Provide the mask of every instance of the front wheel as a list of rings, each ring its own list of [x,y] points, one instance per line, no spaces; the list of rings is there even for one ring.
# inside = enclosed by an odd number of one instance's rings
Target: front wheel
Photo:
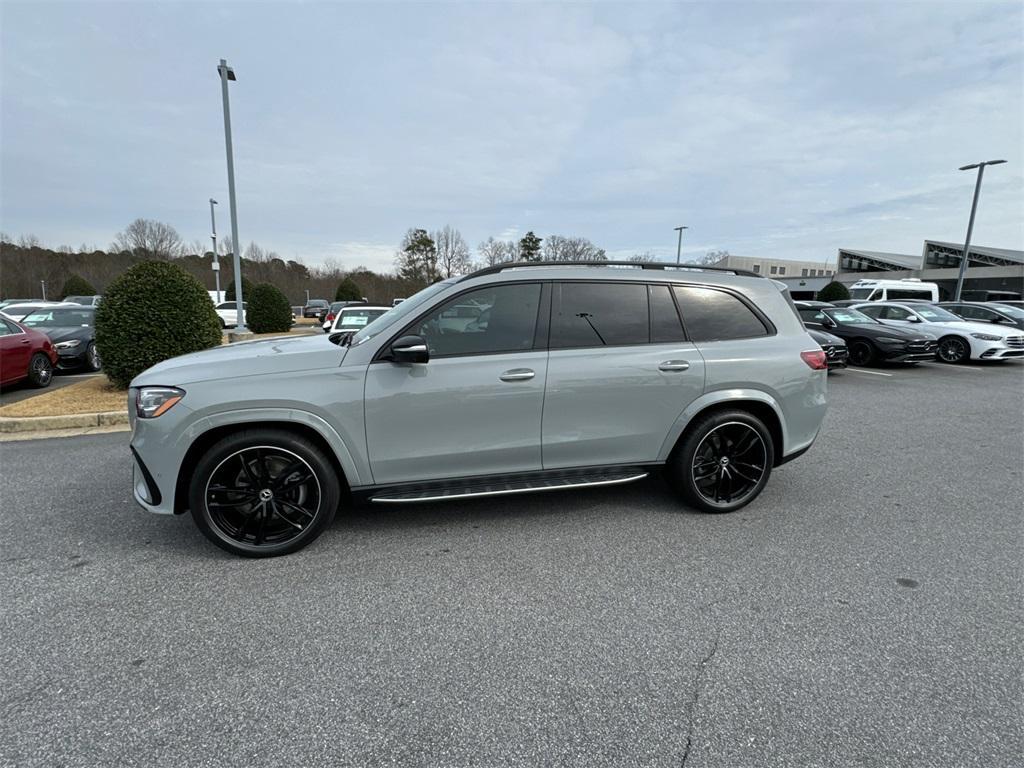
[[[961,363],[968,359],[970,355],[970,348],[966,341],[959,337],[952,336],[940,339],[936,353],[937,358],[942,361],[948,363]]]
[[[36,353],[30,361],[28,372],[28,380],[31,386],[38,388],[45,388],[51,384],[53,376],[53,365],[50,359],[46,354],[40,353]]]
[[[271,557],[295,552],[315,540],[332,523],[340,498],[340,481],[332,464],[318,446],[303,437],[282,430],[252,429],[230,435],[215,444],[199,461],[194,471],[189,491],[191,513],[199,529],[218,547],[238,555],[250,557]]]
[[[865,366],[870,365],[876,361],[877,354],[871,343],[863,340],[858,340],[851,344],[849,350],[849,362],[854,365],[861,366]]]
[[[94,342],[90,342],[87,348],[86,355],[86,365],[89,370],[95,372],[101,370],[102,365],[99,353]]]
[[[728,410],[710,414],[694,424],[680,443],[666,467],[670,481],[688,505],[705,512],[714,513],[732,512],[748,504],[759,495],[769,478],[774,460],[774,448],[769,431],[761,420],[746,411]]]

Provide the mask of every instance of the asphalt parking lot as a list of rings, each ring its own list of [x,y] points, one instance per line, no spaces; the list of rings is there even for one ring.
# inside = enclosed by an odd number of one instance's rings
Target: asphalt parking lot
[[[364,507],[343,515],[319,541],[298,555],[267,561],[237,560],[207,544],[188,519],[147,516],[130,501],[127,434],[0,443],[0,513],[7,533],[2,555],[0,764],[21,766],[542,765],[587,766],[1018,766],[1024,753],[1022,687],[1024,363],[852,370],[831,376],[830,411],[819,443],[802,458],[778,470],[756,504],[730,516],[703,516],[680,507],[658,477],[631,486],[395,509]]]

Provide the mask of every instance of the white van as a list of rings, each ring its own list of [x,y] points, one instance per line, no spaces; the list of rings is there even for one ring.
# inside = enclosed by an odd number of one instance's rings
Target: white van
[[[849,290],[851,299],[863,301],[882,301],[909,300],[917,299],[935,302],[939,301],[939,291],[937,283],[925,282],[915,278],[906,278],[897,280],[859,280],[852,285]]]

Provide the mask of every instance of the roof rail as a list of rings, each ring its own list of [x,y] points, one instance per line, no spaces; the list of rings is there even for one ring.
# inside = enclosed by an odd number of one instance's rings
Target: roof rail
[[[711,271],[732,274],[739,276],[763,277],[763,275],[747,270],[732,268],[662,262],[643,262],[625,261],[590,260],[586,261],[529,261],[509,262],[492,265],[463,276],[459,282],[478,277],[502,272],[506,270],[515,269],[543,267],[605,267],[609,266],[618,267],[629,267],[648,270]]]

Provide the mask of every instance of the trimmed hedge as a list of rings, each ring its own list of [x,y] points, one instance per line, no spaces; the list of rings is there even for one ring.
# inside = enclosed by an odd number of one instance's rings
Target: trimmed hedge
[[[65,298],[70,295],[89,296],[97,295],[97,292],[93,285],[78,274],[71,274],[65,282],[61,291],[61,298]]]
[[[96,343],[102,357],[106,376],[118,387],[125,388],[136,375],[156,364],[173,357],[218,346],[222,339],[219,320],[205,288],[198,280],[173,263],[161,261],[144,261],[133,266],[110,284],[96,312]]]
[[[242,280],[243,301],[248,303],[250,293],[253,289],[254,285],[247,279],[243,275]],[[232,280],[224,293],[224,301],[233,301],[236,299],[235,290],[235,281]]]
[[[819,291],[817,297],[818,301],[829,302],[843,300],[848,300],[850,297],[849,291],[845,285],[837,281],[832,281]]]
[[[350,278],[346,278],[339,283],[336,291],[334,301],[360,301],[362,298],[362,292],[359,286]]]
[[[267,283],[262,283],[255,286],[250,290],[243,282],[243,296],[247,305],[245,316],[246,323],[249,329],[255,333],[286,332],[290,330],[292,323],[292,311],[287,297],[274,285]]]

